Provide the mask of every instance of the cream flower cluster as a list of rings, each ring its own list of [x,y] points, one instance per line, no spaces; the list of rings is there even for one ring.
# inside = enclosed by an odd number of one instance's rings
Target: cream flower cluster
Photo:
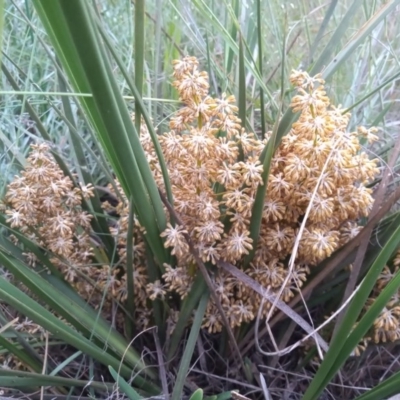
[[[51,261],[60,268],[69,281],[73,282],[77,279],[76,270],[83,268],[91,261],[93,253],[91,249],[90,236],[92,216],[82,209],[81,202],[93,196],[93,189],[90,185],[86,186],[75,187],[71,179],[66,177],[52,156],[48,145],[43,143],[31,146],[32,151],[27,159],[27,167],[9,185],[4,201],[6,208],[7,221],[12,228],[17,228],[40,246],[50,251],[53,255]],[[32,253],[27,253],[27,257],[31,265],[35,266],[37,259]]]
[[[158,299],[169,302],[171,328],[175,324],[178,304],[170,294],[175,293],[181,298],[187,297],[197,272],[197,266],[184,235],[189,235],[201,259],[212,269],[216,293],[233,328],[253,320],[262,302],[259,296],[237,279],[218,269],[216,261],[221,260],[234,264],[263,286],[279,294],[284,301],[289,301],[306,280],[311,267],[329,256],[358,232],[357,219],[368,214],[374,201],[366,185],[379,173],[376,160],[371,160],[361,148],[358,137],[365,136],[369,141],[376,140],[375,130],[362,128],[355,132],[346,132],[349,116],[331,105],[324,89],[324,82],[320,76],[311,77],[305,72],[292,72],[291,81],[298,93],[292,100],[291,108],[300,114],[289,133],[282,140],[272,160],[258,241],[252,263],[245,269],[243,261],[255,245],[250,236],[250,219],[257,189],[263,183],[260,156],[272,133],[261,139],[244,130],[238,117],[234,97],[224,94],[218,99],[210,97],[207,73],[199,70],[199,63],[195,57],[187,57],[174,62],[174,85],[184,105],[170,121],[170,131],[158,137],[168,167],[176,211],[184,223],[180,226],[171,222],[162,234],[165,246],[170,249],[175,261],[173,265],[163,265],[162,280],[151,281],[147,275],[147,257],[142,228],[135,219],[133,248],[136,319],[140,328],[151,322],[151,301]],[[30,166],[9,187],[6,199],[10,224],[35,237],[43,247],[81,267],[88,262],[91,252],[88,236],[90,217],[79,207],[83,197],[90,195],[91,188],[74,189],[71,181],[63,176],[43,145],[37,145],[29,158]],[[111,229],[117,243],[120,261],[118,270],[111,270],[109,266],[91,267],[86,272],[107,289],[110,296],[122,302],[126,301],[126,254],[129,213],[128,201],[121,201],[114,207],[108,203],[103,204],[106,210],[116,212],[118,216]],[[146,126],[142,123],[141,142],[158,186],[163,189],[163,179],[152,142]],[[202,326],[212,334],[222,329],[222,319],[214,302],[210,300]],[[300,227],[306,217],[305,228],[302,234],[294,267],[289,270],[287,263]],[[57,258],[56,262],[69,280],[82,287],[81,293],[85,297],[85,287],[64,263]],[[267,302],[261,312],[266,313],[270,306]]]
[[[310,268],[330,255],[339,247],[358,233],[357,219],[367,215],[373,203],[371,192],[365,185],[379,173],[376,160],[370,160],[361,148],[358,137],[363,136],[370,141],[376,140],[375,131],[361,128],[356,132],[347,133],[349,115],[330,105],[320,75],[313,78],[304,72],[293,72],[291,80],[298,93],[293,99],[291,106],[300,116],[288,135],[284,137],[273,158],[264,205],[260,234],[253,261],[245,272],[262,285],[280,293],[284,301],[289,301],[307,278]],[[170,121],[171,131],[159,137],[170,175],[175,209],[183,221],[183,226],[169,224],[163,235],[166,245],[176,257],[177,265],[166,265],[162,283],[157,281],[156,292],[153,285],[147,285],[148,294],[163,299],[168,291],[176,292],[183,298],[189,293],[196,271],[196,264],[183,234],[189,234],[203,262],[216,265],[218,259],[227,261],[243,269],[243,259],[253,247],[249,232],[249,223],[257,187],[262,184],[262,168],[259,157],[271,133],[266,134],[266,139],[260,141],[254,134],[245,132],[238,117],[234,97],[223,94],[221,100],[208,96],[208,78],[206,73],[199,71],[197,58],[187,57],[174,63],[174,84],[184,105]],[[261,297],[220,269],[214,278],[216,291],[232,327],[251,321],[261,304]],[[163,188],[162,177],[150,136],[143,125],[141,140],[158,185]],[[222,320],[213,301],[210,300],[203,326],[211,332],[218,332],[222,327]],[[301,240],[294,268],[289,271],[287,261],[311,200],[312,204]],[[266,303],[264,313],[269,309]]]

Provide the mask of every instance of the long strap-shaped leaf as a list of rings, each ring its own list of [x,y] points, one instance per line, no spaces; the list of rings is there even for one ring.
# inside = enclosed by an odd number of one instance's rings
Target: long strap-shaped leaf
[[[356,400],[373,400],[387,398],[391,396],[399,393],[400,383],[400,372],[397,372],[389,378],[382,382],[376,386],[371,390],[356,398]]]
[[[23,379],[30,379],[34,386],[67,386],[86,387],[90,387],[103,392],[106,390],[114,390],[114,383],[93,381],[89,381],[45,375],[41,374],[17,370],[11,370],[3,368],[0,371],[0,387],[21,387],[25,386]],[[14,379],[15,384],[11,385]]]
[[[18,260],[1,252],[0,253],[0,260],[5,267],[11,272],[18,281],[25,284],[31,292],[46,303],[53,310],[64,318],[75,327],[86,334],[91,337],[103,346],[107,346],[109,348],[120,357],[125,354],[125,359],[130,365],[135,366],[139,370],[145,367],[141,360],[139,355],[133,350],[119,333],[115,331],[108,325],[106,321],[94,313],[89,305],[83,306],[73,298],[68,296],[61,289],[54,286],[50,280],[46,281],[37,273],[33,271]],[[147,369],[146,371],[151,374],[151,371]]]
[[[180,400],[182,397],[182,393],[184,386],[185,381],[193,354],[195,347],[199,334],[201,326],[210,296],[208,291],[202,295],[199,305],[197,309],[189,336],[181,361],[179,369],[178,374],[171,397],[172,400]]]
[[[245,259],[246,268],[253,259],[259,238],[259,234],[261,226],[265,197],[266,197],[271,164],[277,142],[277,137],[279,126],[279,121],[277,118],[271,136],[260,157],[260,159],[263,165],[263,171],[262,176],[263,184],[258,186],[255,199],[252,209],[252,212],[250,222],[250,237],[253,242],[253,248]],[[282,52],[282,68],[281,99],[283,98],[284,88],[284,72],[286,48],[286,36],[283,41]],[[281,101],[280,112],[283,104]]]
[[[122,375],[128,378],[131,376],[131,370],[125,365],[121,364],[119,360],[95,345],[89,340],[85,338],[72,328],[56,317],[50,312],[33,300],[27,295],[2,277],[0,277],[0,298],[11,306],[16,310],[29,318],[38,324],[55,336],[61,339],[90,356],[106,365],[111,365],[116,369],[120,369]],[[158,394],[159,390],[140,376],[136,376],[134,380],[135,384],[152,394]]]
[[[107,35],[105,30],[98,21],[99,34],[100,33],[105,45],[112,56],[125,79],[126,83],[131,91],[135,99],[135,110],[137,106],[140,110],[140,113],[145,121],[158,159],[163,177],[167,196],[170,203],[173,204],[173,199],[171,185],[165,160],[163,156],[162,149],[158,140],[157,134],[153,126],[149,113],[146,109],[143,100],[132,79],[129,74],[129,72],[115,50],[111,41]]]
[[[84,93],[92,93],[93,97],[80,97],[79,99],[98,135],[100,141],[128,198],[132,197],[141,223],[146,228],[146,237],[154,255],[159,263],[167,262],[167,254],[160,236],[160,232],[165,229],[166,218],[153,176],[140,143],[138,134],[131,120],[127,107],[115,81],[109,61],[100,41],[98,33],[87,2],[82,0],[34,0],[34,4],[65,70],[75,90]]]
[[[400,275],[398,274],[388,285],[376,301],[373,307],[371,307],[358,324],[353,331],[353,327],[357,320],[375,284],[377,279],[393,252],[398,248],[400,241],[400,226],[398,226],[374,262],[357,292],[354,297],[332,342],[325,358],[305,394],[302,400],[311,400],[316,399],[330,381],[335,375],[370,327],[379,313],[387,303],[391,296],[400,284]]]

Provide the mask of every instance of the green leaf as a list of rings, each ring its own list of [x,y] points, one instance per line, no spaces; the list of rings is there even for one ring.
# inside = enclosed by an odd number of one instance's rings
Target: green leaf
[[[399,391],[400,383],[400,372],[397,372],[391,376],[391,377],[380,383],[369,391],[356,398],[356,400],[371,400],[382,399],[387,398],[394,395],[399,394],[400,390]]]
[[[111,365],[116,368],[120,368],[122,374],[127,377],[131,377],[131,369],[124,364],[121,364],[118,359],[105,352],[103,348],[99,348],[88,339],[84,337],[71,327],[56,317],[50,312],[33,300],[23,292],[0,276],[0,299],[7,303],[16,310],[29,318],[50,332],[54,337],[59,338],[97,360],[105,365]],[[147,382],[141,377],[136,375],[134,379],[134,383],[144,390],[153,394],[158,394],[159,390],[154,385]],[[5,258],[1,257],[3,263]]]
[[[244,57],[243,44],[243,39],[240,34],[239,41],[239,53],[238,57],[239,61],[239,78],[238,101],[238,106],[239,110],[238,115],[241,120],[243,128],[244,126],[245,128],[246,118],[246,82]]]
[[[42,368],[42,364],[38,360],[38,359],[34,357],[29,353],[22,349],[18,346],[10,341],[5,337],[3,332],[1,332],[0,337],[0,347],[6,349],[23,363],[27,366],[31,368],[33,371],[40,372]]]
[[[210,397],[206,397],[203,399],[208,400],[228,400],[232,398],[232,396],[231,391],[227,391],[219,394],[215,396]]]
[[[400,72],[397,72],[391,76],[381,84],[368,93],[360,99],[350,107],[343,111],[343,113],[345,113],[349,112],[353,109],[378,92],[390,83],[391,83],[397,80],[400,76]],[[374,121],[371,126],[373,126],[377,125],[378,121]]]
[[[366,37],[371,34],[374,28],[386,18],[395,8],[400,2],[400,0],[392,0],[383,5],[350,39],[346,45],[341,48],[341,49],[335,57],[331,59],[331,46],[335,46],[339,44],[340,39],[344,32],[339,30],[340,26],[337,28],[337,32],[328,44],[327,49],[321,56],[311,69],[310,74],[315,74],[320,72],[321,68],[326,65],[323,71],[323,76],[325,80],[329,79],[337,70],[339,67],[343,66],[347,59],[353,54],[355,50]],[[356,7],[355,4],[359,5],[363,4],[360,2],[353,2],[344,19],[349,15],[349,18],[354,18],[354,14],[351,13],[352,9]],[[343,26],[347,27],[347,21],[345,21]]]
[[[330,39],[321,53],[319,57],[312,67],[310,74],[313,74],[319,72],[326,65],[327,61],[331,59],[333,53],[338,46],[339,46],[343,36],[347,30],[350,24],[354,20],[354,16],[357,10],[363,3],[355,1],[356,2],[352,2],[346,13],[336,28],[335,32],[331,35]],[[333,3],[330,10],[327,10],[333,13]],[[329,12],[325,15],[328,16]]]
[[[149,114],[144,104],[140,94],[135,85],[129,73],[114,48],[106,33],[100,24],[98,24],[100,32],[105,44],[112,55],[125,79],[129,88],[132,92],[135,99],[135,107],[140,107],[140,112],[144,119],[156,152],[157,157],[161,168],[166,192],[170,204],[173,204],[173,199],[172,190],[167,167],[158,138]]]
[[[109,370],[111,374],[116,382],[117,385],[124,394],[131,400],[141,400],[143,397],[138,394],[126,381],[124,378],[117,373],[113,367],[109,366]]]
[[[138,98],[142,96],[143,86],[144,55],[145,24],[145,0],[136,0],[134,4],[135,5],[134,22],[134,43],[135,65],[135,85],[137,89],[138,93]],[[135,121],[136,131],[140,133],[141,117],[141,110],[142,108],[139,103],[135,100]]]
[[[134,240],[134,207],[132,198],[129,203],[129,211],[128,228],[126,240],[126,274],[127,296],[127,301],[126,307],[130,318],[126,318],[126,329],[128,338],[133,338],[134,325],[131,319],[134,315],[135,311],[134,282],[134,256],[133,252]]]
[[[33,361],[29,362],[27,360],[27,364],[31,366],[34,371],[40,371],[42,370],[43,361],[42,357],[38,354],[33,345],[29,344],[29,338],[26,338],[24,334],[19,332],[11,327],[3,333],[4,339],[11,338],[15,340],[17,348],[23,349],[24,357],[29,357]],[[7,326],[9,322],[8,318],[0,311],[0,321],[3,327]],[[40,366],[39,370],[36,369],[35,365]],[[12,351],[11,347],[9,351]]]
[[[271,136],[260,157],[260,160],[263,165],[263,171],[262,176],[263,184],[258,186],[252,210],[250,221],[250,237],[252,240],[252,249],[246,257],[244,261],[245,266],[248,266],[254,256],[259,238],[259,234],[261,226],[263,209],[266,196],[271,164],[277,144],[277,137],[280,124],[277,118]],[[283,76],[284,78],[285,44],[282,50],[282,71],[281,94],[281,98],[283,98],[284,88]]]
[[[260,76],[263,76],[263,55],[262,34],[262,24],[261,20],[262,16],[261,7],[261,0],[256,0],[257,6],[257,29],[258,51],[258,72]],[[263,135],[267,132],[266,128],[265,113],[265,107],[264,90],[260,85],[260,108],[261,130],[261,135]]]
[[[81,0],[72,2],[68,0],[46,1],[34,0],[34,5],[76,92],[91,93],[93,97],[78,97],[96,131],[103,148],[128,198],[132,197],[137,211],[139,220],[146,230],[146,239],[151,247],[152,251],[160,265],[167,261],[167,252],[164,247],[160,234],[166,227],[166,218],[158,190],[139,140],[139,136],[132,122],[124,100],[119,90],[106,54],[99,39],[98,31],[94,22],[87,2]]]
[[[336,335],[330,344],[329,350],[326,355],[304,396],[302,400],[311,400],[316,398],[324,389],[339,370],[356,346],[361,340],[394,292],[400,285],[400,273],[389,283],[363,317],[358,323],[356,327],[353,328],[380,274],[390,257],[398,247],[400,242],[400,224],[384,246],[369,270],[348,308]]]
[[[198,389],[193,393],[189,399],[190,400],[203,400],[203,390],[200,388]]]
[[[71,386],[82,387],[91,386],[96,389],[101,391],[108,390],[113,390],[115,384],[106,382],[89,381],[67,378],[58,377],[29,372],[14,370],[10,370],[2,368],[0,371],[0,387],[24,387],[28,381],[34,386]],[[13,384],[14,380],[16,384]]]
[[[309,59],[309,63],[313,61],[314,55],[321,40],[322,39],[327,28],[330,20],[334,17],[334,12],[338,4],[338,0],[333,0],[332,2],[331,0],[329,7],[324,16],[324,19],[321,24],[313,42],[310,49]]]
[[[0,0],[0,48],[2,48],[3,40],[4,21],[4,13],[5,7],[4,0]],[[0,63],[1,61],[1,54],[0,56]]]
[[[239,0],[232,0],[233,4],[234,14],[235,18],[232,18],[232,24],[231,29],[229,34],[233,41],[235,43],[237,39],[238,27],[239,5]],[[226,71],[227,75],[231,74],[233,63],[234,53],[232,48],[228,46],[227,52]],[[244,124],[245,119],[241,120]]]
[[[203,294],[208,291],[207,285],[201,273],[198,273],[194,281],[190,292],[185,300],[181,304],[178,321],[177,322],[174,330],[171,337],[170,344],[167,355],[167,359],[170,360],[174,357],[176,351],[181,341],[184,332],[192,315],[193,311],[196,307]]]
[[[215,13],[213,12],[208,3],[203,0],[194,0],[193,3],[199,10],[201,14],[212,26],[216,27],[217,30],[226,44],[235,54],[239,54],[239,47],[237,43],[233,39],[228,31]],[[262,75],[261,77],[254,67],[252,62],[245,57],[244,61],[246,67],[252,74],[264,92],[268,97],[271,103],[273,108],[278,109],[278,107],[271,93],[265,84]]]
[[[86,304],[77,300],[78,296],[68,296],[61,289],[61,285],[57,288],[51,278],[47,281],[20,261],[4,254],[0,251],[0,260],[4,265],[18,280],[26,285],[30,290],[75,327],[86,334],[98,339],[102,344],[107,346],[121,356],[125,354],[126,359],[133,367],[137,366],[138,370],[144,368],[139,355],[133,349],[129,347],[127,342],[118,332],[112,329],[108,323]],[[43,275],[47,277],[47,272],[43,271]],[[61,283],[56,278],[55,282]],[[125,351],[128,347],[130,351]]]
[[[202,295],[197,311],[194,318],[192,326],[186,346],[184,352],[182,356],[180,365],[178,373],[171,398],[171,400],[181,400],[184,385],[194,350],[200,330],[201,326],[210,296],[208,291]]]

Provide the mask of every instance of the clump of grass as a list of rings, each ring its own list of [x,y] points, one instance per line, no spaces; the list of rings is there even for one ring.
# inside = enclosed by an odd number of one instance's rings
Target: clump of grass
[[[7,216],[0,215],[0,223],[14,235],[0,240],[0,260],[13,279],[0,278],[0,297],[19,315],[27,316],[26,330],[34,325],[54,344],[58,340],[68,345],[58,366],[42,363],[49,343],[6,325],[9,338],[0,338],[1,354],[14,353],[18,368],[23,365],[33,371],[7,379],[5,370],[0,373],[2,381],[25,388],[30,384],[57,385],[56,391],[63,394],[65,387],[89,385],[85,390],[92,395],[101,393],[100,377],[109,365],[110,376],[130,399],[162,392],[176,400],[195,389],[193,382],[211,394],[238,387],[281,398],[292,389],[292,396],[314,399],[332,383],[341,383],[333,377],[364,338],[396,340],[398,273],[391,260],[399,244],[399,218],[396,212],[380,224],[368,246],[362,245],[355,256],[355,247],[373,228],[399,196],[390,188],[390,198],[382,200],[387,178],[379,176],[377,157],[385,164],[391,136],[375,142],[373,160],[367,156],[365,147],[376,139],[374,129],[353,128],[361,121],[378,123],[387,119],[389,92],[381,90],[396,80],[397,70],[373,37],[364,47],[359,44],[394,7],[394,2],[360,6],[354,1],[336,30],[336,17],[342,15],[334,3],[326,10],[314,1],[285,15],[279,2],[224,3],[226,7],[197,0],[180,8],[173,2],[165,14],[157,4],[149,4],[150,18],[144,22],[144,1],[135,1],[135,36],[127,4],[115,19],[110,7],[101,1],[96,9],[83,3],[54,2],[50,5],[33,1],[61,63],[55,63],[62,102],[52,100],[58,94],[42,92],[56,81],[43,78],[30,61],[29,49],[47,62],[53,55],[28,3],[23,11],[16,0],[10,8],[22,17],[13,28],[27,22],[19,68],[9,56],[2,67],[12,90],[40,90],[46,100],[32,106],[26,91],[16,96],[35,125],[29,128],[29,141],[39,133],[47,144],[61,135],[63,154],[71,158],[67,164],[54,152],[54,159],[41,143],[45,155],[64,192],[54,199],[59,214],[43,213],[46,197],[57,185],[35,190],[37,218],[18,220],[27,206],[27,200],[7,201]],[[350,288],[361,282],[349,302],[349,309],[335,323],[335,329],[325,328],[321,335],[330,340],[323,362],[299,351],[280,358],[283,373],[266,375],[266,382],[254,373],[260,365],[275,366],[279,357],[296,347],[300,332],[276,311],[276,303],[266,293],[295,307],[305,296],[306,302],[296,310],[317,326],[323,316],[338,308],[344,285],[350,275]],[[101,206],[97,189],[69,210],[64,193],[94,187],[99,181],[108,183],[108,201]],[[4,143],[18,162],[23,177],[43,168],[17,150],[2,134]],[[392,393],[397,374],[361,398],[385,397]],[[186,57],[173,63],[175,91],[170,88],[170,60],[184,49],[201,57],[202,69],[196,58]],[[121,92],[134,96],[137,118],[133,124]],[[303,377],[309,380],[308,388],[291,378],[297,362],[305,367]],[[184,106],[170,118],[164,113],[173,109],[160,105],[178,97]],[[64,229],[62,237],[50,237],[44,225],[53,226],[57,217]],[[299,63],[310,72],[294,71],[290,78],[296,94],[293,99],[285,75]],[[366,17],[364,27],[353,38],[345,35],[358,19]],[[122,37],[109,37],[115,26],[107,28],[103,22],[127,26]],[[80,381],[69,377],[71,360],[79,360]],[[275,335],[257,341],[260,318],[268,324],[262,331]],[[351,397],[349,388],[329,387],[337,397]],[[21,177],[11,183],[9,191],[27,190]],[[71,106],[68,96],[75,93],[82,109]],[[347,109],[332,106],[329,99],[341,99]],[[143,46],[154,25],[156,40]],[[149,115],[163,127],[157,136]],[[292,317],[295,313],[281,301],[278,306]],[[13,106],[1,118],[13,121]],[[150,349],[140,359],[133,349]],[[84,233],[86,249],[80,248],[78,237]],[[157,374],[142,362],[158,365]],[[47,53],[35,53],[39,41]],[[147,334],[155,324],[159,330],[154,336]],[[77,222],[79,212],[86,221],[82,227]],[[381,181],[375,203],[373,189]],[[27,133],[15,118],[18,132]],[[363,70],[375,71],[364,80]],[[129,68],[135,64],[135,82]],[[392,38],[396,31],[389,29],[386,36]],[[364,248],[369,256],[359,261]],[[88,255],[81,261],[74,252]],[[360,357],[369,358],[371,347]],[[354,269],[346,268],[356,257]],[[335,57],[333,49],[343,47]],[[2,323],[8,319],[0,313]]]

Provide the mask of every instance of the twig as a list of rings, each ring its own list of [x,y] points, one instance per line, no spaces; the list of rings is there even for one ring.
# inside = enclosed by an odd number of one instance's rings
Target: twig
[[[328,345],[319,334],[315,332],[315,329],[308,324],[304,319],[285,303],[278,298],[273,294],[243,272],[233,265],[224,261],[219,260],[216,264],[234,276],[244,284],[252,289],[259,294],[265,299],[272,303],[301,327],[309,336],[313,336],[323,350],[328,351]],[[267,355],[274,355],[272,352]]]
[[[154,331],[153,330],[153,334],[155,342],[157,356],[161,382],[163,390],[164,398],[165,400],[169,400],[169,396],[168,385],[165,367],[162,350],[159,338],[156,332]]]
[[[48,356],[48,349],[49,345],[48,336],[48,331],[45,331],[45,350],[43,366],[42,371],[42,375],[46,375],[47,366]],[[45,387],[43,386],[41,386],[40,393],[40,400],[43,400],[44,398],[44,391]]]

